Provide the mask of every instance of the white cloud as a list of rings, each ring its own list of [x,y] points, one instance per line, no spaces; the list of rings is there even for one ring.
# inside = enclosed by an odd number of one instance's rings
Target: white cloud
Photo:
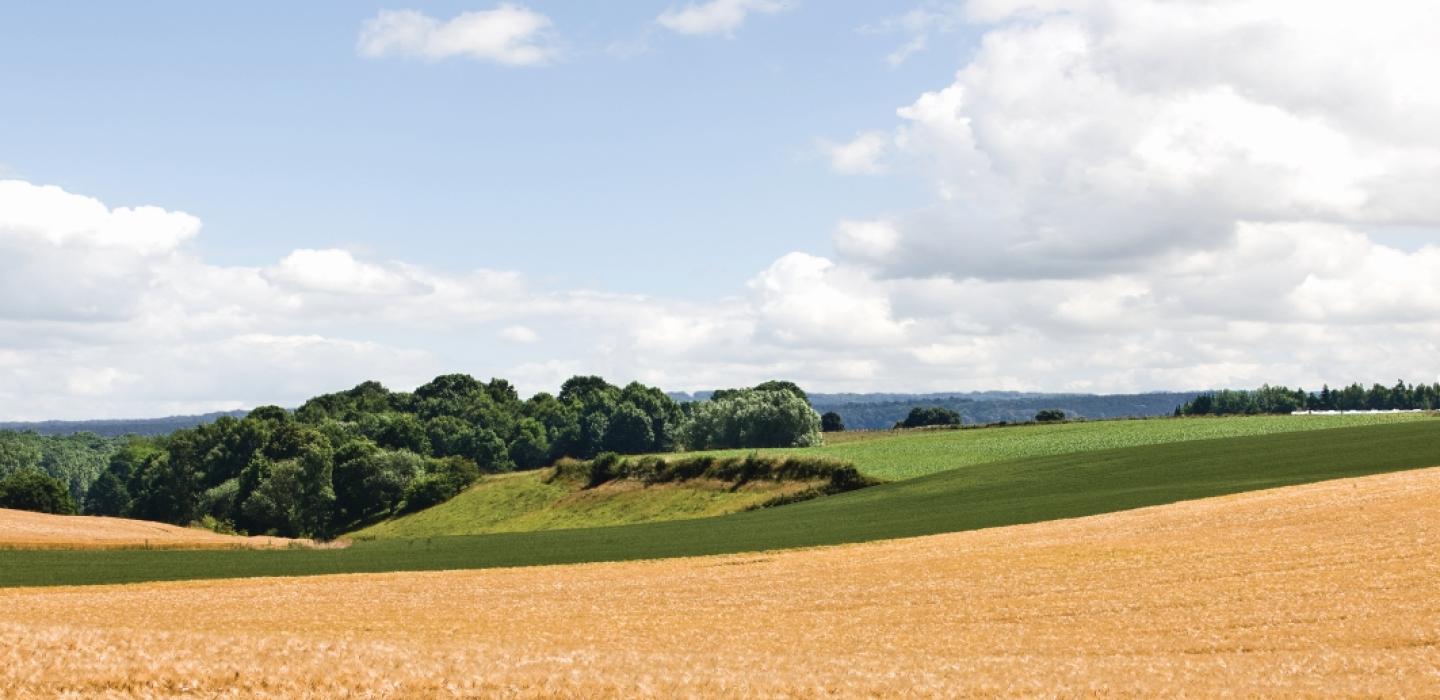
[[[851,141],[844,143],[820,142],[820,149],[828,157],[832,169],[837,173],[850,175],[861,174],[880,174],[886,169],[882,162],[891,145],[891,136],[883,131],[867,131],[858,135]]]
[[[512,325],[501,329],[498,335],[501,339],[509,342],[521,344],[533,344],[539,342],[541,338],[537,332],[527,326],[519,325]]]
[[[852,221],[840,221],[835,238],[836,247],[841,254],[851,258],[862,260],[884,260],[893,251],[899,240],[899,233],[893,223],[884,220]]]
[[[733,35],[751,13],[771,14],[789,8],[791,3],[784,0],[710,0],[706,2],[688,4],[679,9],[669,8],[656,19],[657,24],[678,33],[690,35],[713,34]]]
[[[465,12],[448,21],[442,21],[415,10],[383,10],[364,24],[357,46],[360,55],[371,57],[396,55],[435,60],[460,56],[515,66],[541,65],[553,61],[560,53],[549,34],[553,22],[549,17],[519,5],[502,3],[493,10]]]
[[[0,243],[30,239],[40,241],[56,248],[89,247],[118,250],[143,255],[161,254],[172,250],[198,233],[201,221],[183,212],[169,212],[153,206],[107,208],[97,200],[69,193],[55,186],[36,186],[20,180],[0,180]]]
[[[268,272],[269,277],[279,282],[305,291],[368,295],[385,294],[398,294],[415,290],[423,286],[399,272],[356,260],[350,252],[338,249],[319,250],[299,249],[290,253]]]
[[[889,300],[863,276],[846,269],[836,267],[831,260],[797,252],[783,256],[749,283],[756,298],[756,309],[767,333],[785,344],[881,345],[905,340],[906,321],[892,319]]]
[[[989,0],[968,5],[971,18],[992,24],[972,61],[958,72],[954,82],[900,109],[892,168],[902,164],[933,179],[938,196],[934,208],[895,218],[902,235],[886,264],[889,274],[1040,278],[1084,277],[1152,267],[1168,256],[1232,245],[1239,223],[1309,222],[1351,226],[1440,225],[1440,205],[1416,184],[1440,179],[1440,135],[1418,125],[1440,120],[1440,91],[1426,88],[1415,67],[1440,62],[1440,48],[1428,38],[1440,25],[1434,5],[1384,1],[1382,13],[1376,7],[1263,0],[1179,4],[1154,0],[1056,0],[1041,2]]]

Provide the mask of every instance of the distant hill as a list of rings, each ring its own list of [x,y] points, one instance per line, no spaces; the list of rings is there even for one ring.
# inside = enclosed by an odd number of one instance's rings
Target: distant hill
[[[1177,407],[1191,400],[1202,392],[1162,392],[1108,395],[1084,394],[1052,394],[1032,392],[986,391],[982,392],[900,393],[810,393],[811,404],[821,413],[832,411],[840,414],[847,429],[886,429],[903,419],[911,408],[919,406],[941,406],[958,412],[967,424],[1026,421],[1032,419],[1037,411],[1048,408],[1061,409],[1071,417],[1098,419],[1171,415]],[[670,396],[678,401],[707,400],[712,391],[692,392],[671,392]]]
[[[0,430],[33,431],[42,435],[69,435],[79,433],[91,433],[106,437],[117,437],[125,435],[161,435],[211,422],[221,417],[242,417],[249,413],[247,409],[197,415],[175,416],[146,419],[113,419],[72,421],[0,422]]]

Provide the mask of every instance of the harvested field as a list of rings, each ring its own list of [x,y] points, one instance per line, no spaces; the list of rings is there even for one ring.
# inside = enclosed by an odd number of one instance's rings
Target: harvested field
[[[0,694],[12,697],[61,695],[157,697],[232,693],[276,697],[350,694],[354,697],[781,695],[792,697],[928,695],[1250,695],[1436,696],[1440,690],[1440,468],[1333,481],[1070,520],[856,545],[753,555],[512,569],[0,590]]]
[[[0,508],[0,548],[23,549],[104,549],[127,548],[182,549],[213,548],[285,548],[299,541],[276,537],[243,537],[220,534],[198,528],[187,528],[156,522],[118,518],[89,516],[63,516]]]

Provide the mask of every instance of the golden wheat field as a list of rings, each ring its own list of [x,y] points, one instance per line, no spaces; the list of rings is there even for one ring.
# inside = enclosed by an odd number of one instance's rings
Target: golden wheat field
[[[740,556],[500,570],[169,583],[104,587],[0,590],[0,695],[99,697],[540,697],[733,696],[820,697],[1106,695],[1139,696],[1440,696],[1440,468],[1247,494],[1067,521],[841,547]]]
[[[0,508],[0,548],[18,548],[29,549],[44,548],[89,549],[126,547],[179,548],[217,548],[240,547],[272,548],[289,546],[298,541],[275,537],[243,537],[219,534],[203,529],[181,527],[157,522],[93,516],[63,516]]]

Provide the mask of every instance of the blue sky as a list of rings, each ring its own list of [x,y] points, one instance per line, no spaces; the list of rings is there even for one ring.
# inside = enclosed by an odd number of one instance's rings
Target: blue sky
[[[24,106],[0,115],[0,161],[10,175],[61,186],[118,205],[159,204],[203,217],[206,231],[197,243],[208,259],[228,264],[262,264],[296,247],[344,247],[452,270],[482,267],[521,270],[556,284],[683,296],[739,293],[737,282],[789,250],[826,248],[835,220],[915,206],[918,192],[901,182],[858,182],[832,174],[814,146],[816,138],[847,139],[859,128],[893,121],[896,106],[949,79],[966,48],[963,40],[892,67],[881,59],[907,39],[902,34],[860,31],[894,13],[871,1],[814,3],[751,19],[734,36],[678,36],[653,26],[669,3],[532,2],[529,7],[552,18],[564,55],[549,65],[518,68],[471,60],[374,59],[356,55],[361,24],[390,5],[353,2],[273,3],[232,7],[173,2],[75,4],[13,3],[0,9],[0,87]],[[405,5],[444,19],[489,5],[446,1]],[[643,276],[629,272],[638,256],[648,263]],[[632,43],[628,57],[606,49]]]
[[[438,3],[5,3],[0,13],[0,419],[148,416],[298,402],[372,378],[404,390],[445,371],[510,378],[525,393],[552,389],[577,372],[689,391],[789,378],[814,391],[1135,391],[1436,380],[1440,346],[1440,91],[1431,74],[1440,61],[1440,5],[1414,0],[1319,4],[1302,0],[906,0],[887,3],[804,0],[685,0],[615,3],[482,0]]]

